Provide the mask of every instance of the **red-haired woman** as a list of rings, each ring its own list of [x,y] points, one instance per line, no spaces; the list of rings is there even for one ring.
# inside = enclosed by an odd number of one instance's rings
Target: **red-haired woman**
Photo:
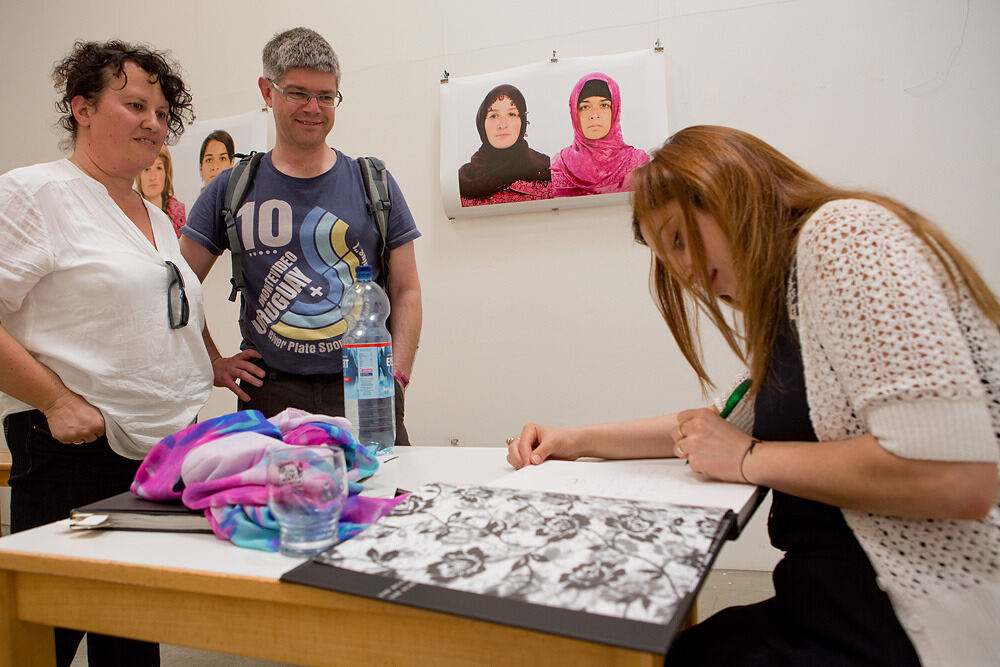
[[[698,311],[704,312],[747,364],[754,382],[750,400],[726,421],[713,409],[699,409],[635,422],[566,429],[530,424],[509,445],[509,460],[517,467],[550,458],[683,456],[695,471],[720,480],[764,485],[774,491],[769,527],[772,543],[786,554],[774,571],[775,597],[754,605],[726,609],[680,635],[668,656],[669,665],[977,665],[994,663],[1000,651],[1000,515],[997,465],[1000,447],[1000,304],[980,276],[937,227],[905,206],[884,196],[829,187],[763,141],[735,129],[703,126],[682,129],[653,154],[651,163],[633,172],[635,235],[652,250],[651,290],[677,344],[703,383],[709,383],[697,338]],[[739,311],[739,327],[731,326],[725,307]]]

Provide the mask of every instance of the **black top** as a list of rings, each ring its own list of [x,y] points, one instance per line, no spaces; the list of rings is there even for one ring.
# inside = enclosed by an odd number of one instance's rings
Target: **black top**
[[[767,376],[755,401],[754,436],[761,440],[817,442],[817,438],[809,417],[800,347],[791,326],[787,322],[780,331],[776,342]],[[820,548],[840,551],[853,556],[867,559],[846,523],[840,508],[774,491],[768,527],[772,545],[783,551],[814,551]]]
[[[885,665],[919,665],[916,653],[896,617],[887,596],[877,585],[875,573],[866,555],[847,524],[840,508],[774,491],[768,527],[772,545],[787,553],[774,570],[775,608],[789,637],[804,639],[826,646],[846,664]],[[754,436],[762,440],[818,442],[809,415],[800,347],[793,327],[786,321],[777,338],[768,372],[755,401]]]
[[[489,197],[521,180],[532,182],[547,182],[551,180],[550,157],[530,148],[525,139],[528,122],[528,112],[523,95],[515,86],[503,84],[491,90],[480,105],[476,118],[476,127],[482,142],[481,146],[459,170],[459,184],[461,197],[476,199]],[[490,106],[501,97],[506,97],[518,110],[521,120],[521,125],[517,141],[510,147],[499,149],[490,145],[485,128],[485,122]]]

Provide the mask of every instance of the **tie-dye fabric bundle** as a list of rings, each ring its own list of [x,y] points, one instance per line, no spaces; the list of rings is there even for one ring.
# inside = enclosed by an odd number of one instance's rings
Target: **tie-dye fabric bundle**
[[[351,435],[349,422],[343,418],[317,415],[291,408],[269,419],[256,410],[241,411],[194,424],[162,440],[154,446],[139,468],[130,490],[136,495],[151,500],[181,500],[191,509],[203,510],[215,535],[240,546],[277,552],[279,541],[278,523],[267,507],[266,468],[267,454],[271,449],[287,445],[324,445],[340,447],[344,452],[350,486],[348,499],[340,519],[338,533],[341,540],[351,537],[390,511],[400,500],[362,497],[360,481],[377,471],[378,461]]]

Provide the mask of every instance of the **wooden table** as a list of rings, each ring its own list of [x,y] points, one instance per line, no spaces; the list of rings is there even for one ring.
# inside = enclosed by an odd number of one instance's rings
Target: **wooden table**
[[[5,449],[0,449],[0,486],[7,486],[8,484],[10,471],[12,463],[11,455],[9,451]]]
[[[10,471],[12,463],[11,455],[9,451],[5,449],[0,449],[0,486],[8,486]],[[4,532],[1,526],[0,529],[0,537],[3,537]],[[4,517],[0,517],[0,521],[2,521]]]
[[[281,555],[237,548],[210,535],[111,531],[76,532],[63,521],[0,539],[0,667],[27,667],[54,664],[53,625],[305,665],[367,664],[424,665],[584,665],[649,666],[662,664],[663,656],[550,635],[277,581],[280,575],[303,561]],[[385,464],[374,480],[373,489],[389,494],[397,486],[412,488],[436,479],[462,484],[486,483],[510,470],[504,459],[506,448],[414,448],[397,448],[398,458]]]

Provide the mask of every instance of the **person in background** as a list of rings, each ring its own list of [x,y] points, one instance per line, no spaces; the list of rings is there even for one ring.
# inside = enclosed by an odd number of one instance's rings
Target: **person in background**
[[[602,73],[591,73],[581,78],[574,87],[569,100],[569,109],[575,138],[573,144],[561,150],[551,162],[552,197],[624,192],[630,190],[629,177],[633,169],[648,162],[650,157],[646,152],[626,144],[623,138],[621,126],[622,103],[618,84],[610,77]]]
[[[174,197],[173,182],[172,162],[168,148],[164,145],[153,164],[142,171],[136,180],[136,188],[143,198],[161,208],[171,220],[176,234],[180,237],[180,229],[186,222],[186,213],[184,204]]]
[[[565,429],[529,423],[509,444],[509,460],[516,468],[552,457],[642,458],[676,456],[688,459],[692,470],[715,479],[770,487],[774,493],[768,528],[773,545],[786,553],[774,571],[775,597],[757,604],[723,610],[680,635],[666,658],[669,665],[987,665],[1000,656],[1000,515],[997,462],[1000,457],[1000,304],[981,277],[939,229],[916,212],[885,196],[831,188],[758,138],[733,129],[699,125],[678,132],[653,154],[651,163],[633,172],[635,236],[652,251],[651,291],[679,347],[703,383],[708,384],[697,333],[697,312],[704,312],[749,367],[753,383],[748,399],[726,421],[714,409],[696,409],[640,421]],[[735,308],[737,327],[722,309]]]
[[[55,67],[53,78],[59,91],[60,124],[68,135],[69,158],[12,170],[0,177],[0,390],[5,436],[11,451],[11,529],[15,532],[67,518],[72,509],[128,490],[143,457],[157,441],[192,423],[211,392],[212,369],[201,335],[203,324],[201,285],[182,257],[171,222],[158,205],[147,202],[132,188],[139,173],[154,163],[165,140],[180,134],[192,100],[175,68],[160,52],[118,41],[76,43],[70,54]],[[158,644],[89,634],[88,657],[92,665],[159,665]],[[57,628],[55,635],[57,665],[70,665],[84,632]]]
[[[490,90],[481,103],[476,116],[476,125],[482,144],[470,160],[459,169],[459,185],[463,206],[492,204],[548,198],[551,177],[549,156],[531,149],[526,142],[527,127],[529,123],[525,99],[517,88],[509,84],[503,84]]]
[[[200,173],[204,189],[221,172],[233,166],[235,153],[234,142],[230,134],[224,130],[218,128],[206,136],[201,145],[199,159]]]
[[[245,284],[241,306],[242,351],[227,358],[219,352],[206,329],[206,343],[214,366],[216,386],[230,388],[238,397],[240,409],[257,409],[269,417],[289,407],[335,416],[344,415],[341,337],[347,328],[339,302],[354,283],[356,267],[370,264],[375,282],[381,278],[382,237],[370,212],[358,162],[326,144],[342,99],[339,61],[331,46],[320,34],[306,28],[295,28],[275,35],[263,48],[263,74],[257,82],[265,103],[272,109],[276,137],[274,149],[264,155],[245,198],[238,217]],[[420,234],[396,180],[388,173],[387,182],[392,204],[384,240],[389,249],[387,294],[393,311],[388,326],[392,337],[393,373],[395,380],[396,444],[410,444],[403,420],[403,394],[411,372],[422,322],[421,292],[413,242]],[[231,171],[212,181],[193,205],[180,242],[185,257],[202,281],[229,244],[221,215]]]

